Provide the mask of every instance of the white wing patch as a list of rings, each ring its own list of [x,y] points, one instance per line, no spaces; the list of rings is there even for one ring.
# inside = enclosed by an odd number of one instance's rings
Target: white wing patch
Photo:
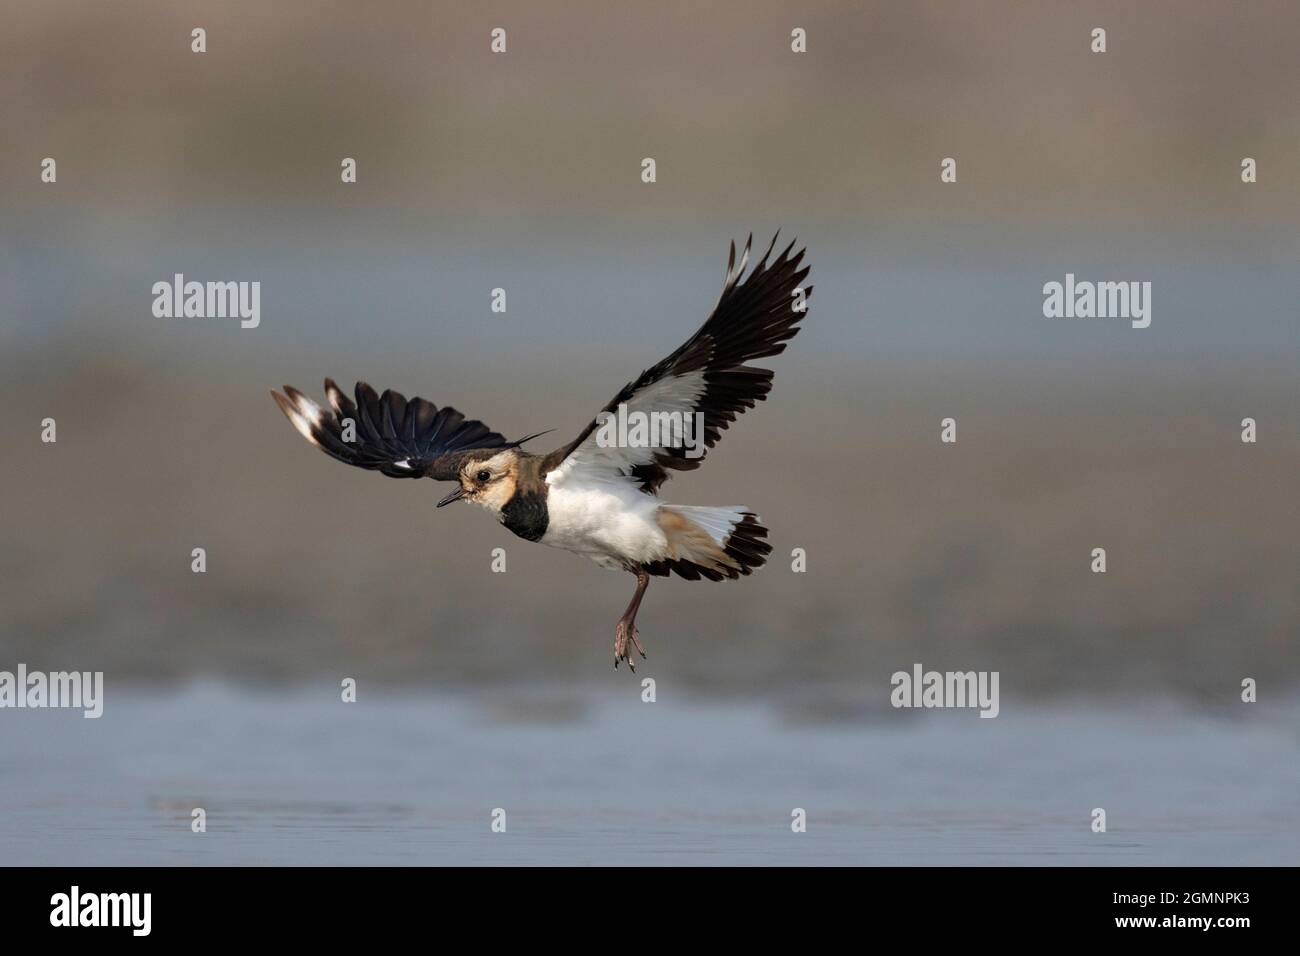
[[[600,440],[601,431],[598,427],[557,467],[547,474],[546,481],[552,485],[563,482],[569,474],[582,475],[585,481],[630,479],[631,469],[637,465],[651,464],[657,452],[672,447],[664,442],[673,438],[669,430],[651,429],[648,437],[654,440],[631,447],[624,445],[601,445]],[[670,375],[652,382],[636,392],[625,403],[627,416],[644,415],[648,420],[654,413],[693,416],[706,387],[703,369],[679,375]]]
[[[319,447],[319,443],[313,434],[313,427],[319,427],[323,416],[322,409],[314,402],[304,396],[300,396],[294,400],[291,409],[284,409],[288,418],[297,431],[313,445]]]

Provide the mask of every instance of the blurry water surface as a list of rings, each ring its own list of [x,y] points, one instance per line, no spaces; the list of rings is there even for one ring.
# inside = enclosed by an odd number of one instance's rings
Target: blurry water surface
[[[1300,857],[1300,770],[1295,705],[1253,705],[1239,718],[1196,716],[1167,704],[1127,710],[1069,706],[1026,710],[1004,699],[1002,716],[988,721],[967,710],[921,716],[890,710],[865,722],[823,723],[746,706],[702,706],[675,700],[663,688],[657,703],[643,703],[633,682],[615,696],[592,699],[515,690],[463,696],[391,695],[362,686],[357,704],[342,704],[332,688],[255,695],[218,685],[198,685],[171,695],[108,692],[104,717],[87,721],[77,712],[7,711],[0,760],[0,862],[7,864],[741,864],[1286,864]],[[1089,831],[1093,807],[1107,810],[1108,833]],[[207,810],[207,833],[190,832],[192,808]],[[791,811],[807,810],[807,833],[791,832]],[[506,810],[506,833],[489,830],[493,808]]]

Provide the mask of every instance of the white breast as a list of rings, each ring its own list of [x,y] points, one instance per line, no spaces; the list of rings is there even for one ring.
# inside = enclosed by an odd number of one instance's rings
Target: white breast
[[[662,559],[667,553],[666,538],[655,517],[660,501],[639,491],[634,480],[620,476],[594,477],[579,470],[568,471],[562,466],[547,476],[549,488],[547,498],[548,524],[541,543],[583,555],[606,568],[620,568],[627,564],[636,565]]]

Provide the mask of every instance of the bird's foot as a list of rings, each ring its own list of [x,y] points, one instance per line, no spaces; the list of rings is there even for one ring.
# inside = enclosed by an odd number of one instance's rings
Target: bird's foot
[[[614,666],[616,670],[621,662],[627,662],[630,670],[635,673],[635,664],[631,654],[632,647],[640,655],[642,659],[646,659],[646,653],[639,639],[639,634],[633,622],[626,619],[621,619],[616,626],[616,635],[614,643]]]

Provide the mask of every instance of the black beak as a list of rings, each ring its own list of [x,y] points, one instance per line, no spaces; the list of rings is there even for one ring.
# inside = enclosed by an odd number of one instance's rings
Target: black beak
[[[437,503],[437,507],[439,508],[459,500],[465,493],[464,487],[458,486],[455,490],[446,496]]]

